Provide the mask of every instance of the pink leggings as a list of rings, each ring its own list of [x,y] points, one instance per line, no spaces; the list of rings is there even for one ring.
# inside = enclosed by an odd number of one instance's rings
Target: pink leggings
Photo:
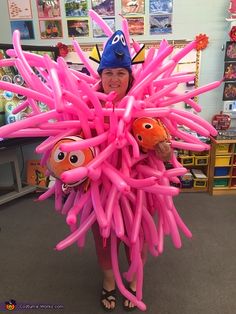
[[[110,244],[110,237],[106,240],[106,244],[104,247],[103,243],[103,239],[101,235],[100,234],[99,226],[97,222],[93,224],[92,229],[95,242],[96,253],[97,255],[99,266],[100,266],[102,270],[107,270],[112,269],[111,255]],[[128,262],[130,263],[129,250],[129,246],[128,248],[125,244],[125,250]],[[120,241],[118,241],[118,246],[119,248]]]

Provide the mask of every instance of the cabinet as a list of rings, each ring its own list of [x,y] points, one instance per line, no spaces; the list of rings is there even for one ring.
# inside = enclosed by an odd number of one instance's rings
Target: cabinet
[[[232,194],[236,194],[236,140],[228,139],[230,140],[216,140],[212,142],[211,155],[210,161],[209,180],[209,190],[210,194],[215,195]]]

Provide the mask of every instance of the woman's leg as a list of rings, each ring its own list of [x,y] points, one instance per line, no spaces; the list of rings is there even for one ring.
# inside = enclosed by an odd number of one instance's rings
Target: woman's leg
[[[103,273],[103,285],[102,296],[104,296],[104,298],[102,297],[101,296],[102,302],[106,308],[111,309],[115,308],[115,302],[114,297],[108,297],[108,299],[105,298],[106,290],[109,292],[114,290],[115,288],[115,281],[113,272],[112,267],[111,259],[110,242],[110,238],[107,239],[105,244],[103,238],[101,237],[98,223],[96,223],[92,226],[93,236],[94,236],[96,252],[98,260],[98,263]]]
[[[129,289],[131,293],[135,294],[136,292],[136,277],[135,275],[131,281],[130,281],[129,285]],[[145,265],[147,257],[147,244],[144,244],[143,249],[141,253],[142,263],[143,261],[143,266]],[[129,308],[134,308],[135,306],[131,301],[125,298],[124,303],[124,308],[128,309]],[[127,259],[129,264],[131,263],[130,258],[130,254],[129,247],[125,245],[125,250]]]

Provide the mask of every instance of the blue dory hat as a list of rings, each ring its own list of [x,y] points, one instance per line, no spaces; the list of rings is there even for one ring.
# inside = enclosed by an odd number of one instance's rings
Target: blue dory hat
[[[131,72],[131,58],[128,47],[126,42],[125,37],[122,31],[118,29],[107,42],[104,49],[98,69],[98,73],[101,73],[103,69],[108,68],[125,68]]]
[[[99,66],[97,70],[99,74],[106,68],[126,68],[130,72],[132,71],[131,66],[136,63],[140,63],[144,61],[144,45],[132,60],[130,54],[125,38],[124,34],[121,30],[117,30],[108,40],[106,44],[103,52],[101,57],[97,46],[95,47],[90,56],[90,60],[91,59],[99,63]]]

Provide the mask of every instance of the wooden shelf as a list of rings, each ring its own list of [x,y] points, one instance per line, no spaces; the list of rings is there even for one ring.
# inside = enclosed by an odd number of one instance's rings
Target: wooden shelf
[[[201,155],[196,155],[196,157],[203,157],[203,159],[207,157],[207,164],[195,164],[195,162],[194,160],[194,164],[187,165],[189,164],[183,164],[180,162],[182,165],[182,166],[189,170],[194,169],[201,169],[207,177],[207,179],[206,186],[202,186],[197,187],[195,186],[188,188],[180,188],[181,192],[191,193],[208,192],[208,188],[209,166],[209,160],[210,158],[209,151],[208,151]],[[190,155],[190,157],[195,157],[194,155]],[[199,162],[199,159],[198,160]],[[199,180],[200,182],[200,179]]]
[[[236,139],[231,139],[227,140],[219,140],[213,141],[211,149],[210,161],[209,174],[209,192],[213,195],[225,195],[227,194],[236,195],[236,186],[234,186],[236,179],[236,175],[233,177],[233,169],[236,165],[234,162],[234,159],[236,155]],[[217,156],[219,162],[219,156],[225,157],[226,156],[230,157],[229,164],[227,165],[215,165]],[[216,168],[227,168],[227,175],[220,175],[214,176]],[[219,150],[219,146],[217,146],[223,144],[228,144],[229,151],[227,152],[222,151],[221,153]],[[219,184],[215,186],[214,184]],[[222,150],[222,145],[221,148]],[[224,162],[223,158],[222,159]]]
[[[230,176],[228,175],[224,175],[226,176],[214,176],[214,179],[226,178],[230,178]]]

